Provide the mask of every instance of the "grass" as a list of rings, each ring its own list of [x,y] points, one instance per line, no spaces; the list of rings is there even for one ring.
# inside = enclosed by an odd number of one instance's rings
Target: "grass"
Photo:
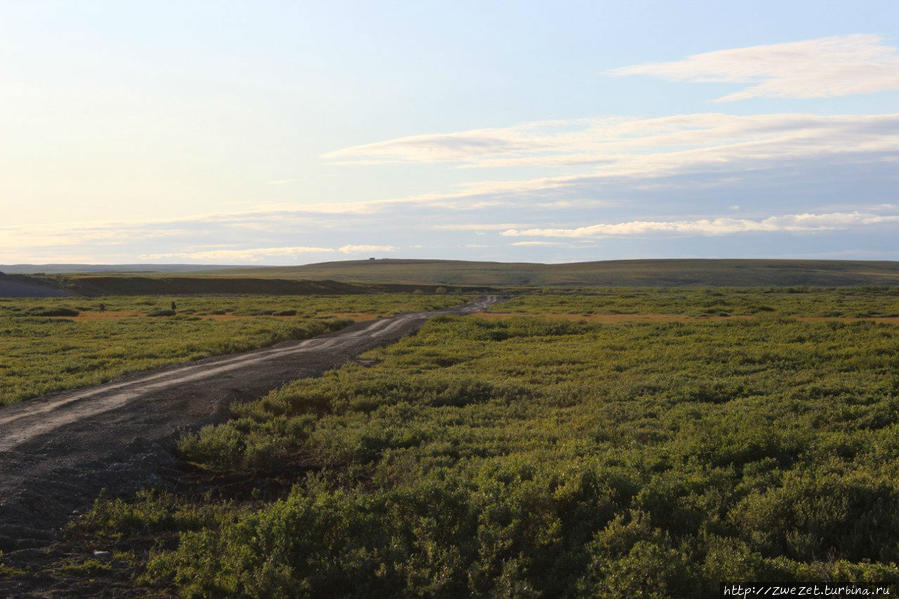
[[[88,559],[80,561],[74,561],[60,567],[60,571],[64,574],[92,578],[110,572],[113,566],[107,562],[95,559]]]
[[[121,374],[267,346],[284,340],[305,338],[338,329],[354,321],[400,312],[442,308],[465,301],[463,296],[408,294],[368,294],[370,295],[185,297],[176,298],[176,313],[170,311],[171,298],[145,297],[60,298],[0,298],[0,405],[10,403],[56,391],[101,383]]]
[[[3,563],[3,553],[4,552],[0,551],[0,579],[5,578],[10,578],[27,574],[27,571],[23,569],[11,567]]]
[[[806,321],[802,315],[890,315],[896,306],[892,290],[865,290],[805,290],[801,292],[676,290],[526,295],[496,309],[521,313],[494,319],[438,317],[411,338],[366,354],[366,365],[349,364],[318,379],[297,381],[237,410],[236,419],[183,435],[178,451],[205,482],[193,490],[144,492],[131,499],[100,499],[92,512],[72,523],[71,534],[106,540],[125,552],[153,537],[159,544],[144,559],[140,581],[149,592],[167,588],[187,597],[460,597],[717,597],[719,580],[899,582],[899,373],[899,327],[868,321]],[[601,324],[540,316],[627,308],[704,315],[710,310],[751,315],[741,319]]]

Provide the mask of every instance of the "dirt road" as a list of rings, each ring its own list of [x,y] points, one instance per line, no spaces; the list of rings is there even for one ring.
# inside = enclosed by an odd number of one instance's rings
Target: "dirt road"
[[[112,495],[130,492],[157,482],[159,470],[176,461],[169,448],[180,430],[225,419],[230,401],[253,399],[296,378],[318,375],[349,360],[366,350],[395,340],[418,329],[428,319],[439,314],[468,314],[484,310],[499,299],[495,296],[487,296],[459,308],[435,312],[412,313],[353,325],[335,334],[298,342],[288,342],[253,352],[215,358],[120,379],[100,386],[57,394],[0,409],[0,549],[6,561],[51,543],[73,512],[86,510],[103,487]]]

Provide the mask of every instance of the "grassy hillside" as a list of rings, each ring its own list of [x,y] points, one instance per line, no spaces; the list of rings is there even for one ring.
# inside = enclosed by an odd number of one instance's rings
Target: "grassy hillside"
[[[899,262],[783,260],[632,260],[553,264],[384,259],[380,260],[345,261],[290,267],[253,267],[216,271],[223,275],[307,279],[328,279],[337,281],[448,285],[541,286],[655,286],[680,285],[713,286],[784,286],[807,285],[822,286],[899,285]]]

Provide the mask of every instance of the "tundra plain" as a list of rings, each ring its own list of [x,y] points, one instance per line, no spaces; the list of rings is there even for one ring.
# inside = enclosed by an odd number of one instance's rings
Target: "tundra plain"
[[[172,464],[156,483],[127,494],[98,496],[91,511],[71,518],[55,552],[43,560],[4,560],[5,585],[52,579],[59,589],[124,589],[142,596],[555,597],[714,597],[722,580],[899,582],[899,434],[899,327],[899,290],[892,288],[786,288],[544,289],[522,293],[480,315],[435,317],[415,335],[372,351],[319,377],[297,379],[254,401],[233,404],[229,420],[183,431],[171,445]]]

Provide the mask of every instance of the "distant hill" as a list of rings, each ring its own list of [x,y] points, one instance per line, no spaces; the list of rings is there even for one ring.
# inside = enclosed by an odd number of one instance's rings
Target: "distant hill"
[[[378,284],[341,282],[329,280],[312,280],[254,277],[210,276],[196,277],[188,276],[160,277],[79,275],[67,277],[64,284],[67,289],[84,296],[115,295],[213,295],[220,294],[303,295],[356,294],[421,291],[427,293],[436,292],[437,286],[427,285]],[[477,291],[490,291],[482,287],[466,290]],[[443,291],[455,291],[454,287],[446,287]]]
[[[68,295],[284,294],[289,295],[364,293],[419,290],[430,293],[443,286],[447,290],[487,291],[499,287],[557,287],[750,286],[899,286],[899,262],[883,261],[737,260],[634,260],[552,264],[390,259],[332,262],[290,267],[200,267],[188,265],[137,265],[161,268],[154,271],[91,271],[90,265],[77,265],[80,274],[30,275],[0,275],[0,297]]]
[[[0,272],[0,297],[106,296],[112,295],[334,295],[403,292],[441,293],[462,291],[478,293],[494,292],[492,288],[481,286],[468,286],[464,288],[423,284],[413,285],[386,283],[358,283],[323,280],[290,279],[263,277],[211,276],[160,276],[156,273],[149,273],[145,276],[76,274],[72,275],[8,275]]]
[[[327,279],[344,282],[500,286],[794,286],[800,285],[823,286],[899,285],[899,262],[887,261],[763,260],[743,260],[735,259],[713,260],[691,259],[606,261],[557,264],[483,262],[432,260],[379,259],[373,260],[329,262],[296,267],[250,267],[216,270],[216,276],[243,276],[304,279]]]
[[[58,282],[50,279],[38,277],[32,277],[17,275],[6,275],[0,271],[0,297],[48,297],[71,296],[76,294],[69,290],[60,287]]]

